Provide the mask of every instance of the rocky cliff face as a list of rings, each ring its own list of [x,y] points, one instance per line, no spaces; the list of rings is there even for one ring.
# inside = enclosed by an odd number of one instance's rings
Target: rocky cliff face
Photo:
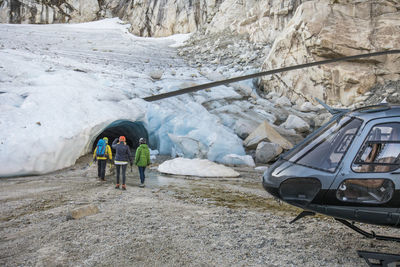
[[[283,31],[295,12],[298,6],[307,1],[308,0],[225,0],[220,6],[217,12],[210,23],[206,25],[207,33],[214,33],[229,30],[238,34],[247,34],[252,42],[259,43],[273,43],[277,35],[282,31]]]
[[[0,0],[0,23],[22,23],[43,24],[56,23],[79,22],[83,22],[92,21],[98,18],[98,14],[100,10],[99,3],[103,1],[91,0],[24,0]]]
[[[91,21],[97,19],[117,16],[131,24],[131,32],[140,36],[166,36],[179,33],[196,32],[183,54],[199,67],[207,61],[226,65],[230,68],[246,69],[246,64],[258,64],[265,70],[331,58],[400,48],[400,2],[389,0],[371,1],[349,0],[194,0],[20,0],[0,0],[0,23],[50,23]],[[375,85],[400,80],[400,55],[391,55],[306,69],[265,77],[261,80],[260,85],[265,93],[274,92],[286,96],[295,104],[301,105],[306,100],[313,101],[316,96],[331,104],[349,105],[362,102],[369,96],[365,94]]]
[[[400,3],[392,1],[335,1],[322,0],[307,2],[301,5],[292,19],[276,39],[272,48],[263,65],[264,70],[305,63],[330,58],[394,49],[400,49]],[[344,62],[284,73],[277,75],[266,77],[261,81],[265,90],[278,92],[287,96],[294,102],[306,99],[313,101],[313,97],[316,96],[332,104],[340,103],[347,106],[355,102],[362,102],[368,97],[364,94],[377,83],[381,83],[400,79],[400,54],[365,59],[352,62]]]
[[[133,34],[141,36],[156,36],[154,37],[168,36],[173,34],[194,32],[202,25],[211,19],[216,9],[223,0],[135,0],[133,1],[112,1],[110,6],[113,13],[122,19],[128,21],[132,26],[130,30]]]
[[[49,0],[45,1],[41,0],[0,0],[0,23],[31,23],[38,24],[87,22],[102,18],[118,17],[131,23],[131,32],[140,36],[152,36],[156,37],[167,36],[179,33],[187,33],[196,31],[199,26],[205,24],[214,14],[216,9],[223,0],[134,0],[130,1],[122,0]]]

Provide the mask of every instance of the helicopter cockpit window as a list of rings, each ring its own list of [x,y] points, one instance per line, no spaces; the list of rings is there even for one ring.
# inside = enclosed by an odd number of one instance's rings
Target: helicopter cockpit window
[[[400,123],[387,123],[377,125],[372,128],[354,162],[352,168],[354,172],[390,172],[400,168]]]
[[[335,172],[345,154],[352,142],[362,123],[360,119],[344,116],[339,121],[335,120],[328,125],[317,134],[295,149],[284,158],[289,161],[298,164],[330,172]]]

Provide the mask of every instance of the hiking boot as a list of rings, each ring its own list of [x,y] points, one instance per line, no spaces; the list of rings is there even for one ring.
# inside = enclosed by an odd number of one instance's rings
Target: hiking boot
[[[142,183],[138,186],[141,187],[145,187],[145,185],[146,184]]]
[[[115,189],[119,189],[119,184],[116,184]]]
[[[106,181],[105,178],[101,178],[101,181]]]
[[[124,183],[122,186],[122,190],[126,190],[126,185]]]

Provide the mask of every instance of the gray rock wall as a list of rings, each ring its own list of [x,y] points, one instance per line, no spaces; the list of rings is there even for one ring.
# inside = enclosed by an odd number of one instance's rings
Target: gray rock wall
[[[221,4],[211,22],[207,26],[207,33],[214,33],[229,30],[238,34],[248,34],[251,41],[258,43],[272,43],[280,32],[284,30],[289,21],[293,16],[299,5],[310,0],[225,0]]]
[[[134,0],[127,4],[120,0],[118,4],[114,0],[113,12],[121,18],[131,23],[131,32],[136,35],[143,36],[153,36],[157,37],[166,36],[179,33],[187,33],[196,31],[199,27],[207,22],[213,15],[216,9],[223,0]]]
[[[98,0],[4,0],[0,2],[0,23],[20,23],[43,24],[57,23],[80,22],[94,21],[98,17],[98,13],[100,10]]]
[[[86,22],[103,18],[118,17],[132,24],[131,32],[140,36],[152,36],[156,37],[167,36],[174,34],[194,32],[199,27],[209,21],[216,11],[216,8],[225,0],[134,0],[130,1],[124,0],[0,0],[0,23],[29,23],[36,24],[67,23]]]
[[[282,32],[277,37],[270,52],[263,65],[263,70],[272,69],[326,59],[400,48],[400,2],[390,1],[339,1],[317,0],[304,3],[297,9],[296,13]],[[263,77],[262,84],[265,91],[274,91],[287,96],[294,102],[300,103],[306,99],[315,102],[314,96],[318,97],[331,104],[339,103],[346,106],[362,102],[368,97],[364,94],[377,83],[382,84],[388,81],[400,80],[400,54],[358,60],[351,62],[344,62],[282,73],[277,75]]]

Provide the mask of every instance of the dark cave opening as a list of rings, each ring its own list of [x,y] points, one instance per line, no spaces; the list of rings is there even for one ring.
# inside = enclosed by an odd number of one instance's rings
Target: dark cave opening
[[[94,142],[92,148],[93,152],[95,148],[99,139],[106,137],[109,139],[108,143],[111,147],[113,141],[121,136],[126,136],[126,141],[129,146],[132,150],[136,150],[139,144],[139,140],[142,136],[148,140],[148,134],[146,129],[143,124],[144,123],[138,122],[134,122],[126,120],[117,120],[112,123],[105,128],[96,138]],[[115,152],[113,149],[113,153]]]

